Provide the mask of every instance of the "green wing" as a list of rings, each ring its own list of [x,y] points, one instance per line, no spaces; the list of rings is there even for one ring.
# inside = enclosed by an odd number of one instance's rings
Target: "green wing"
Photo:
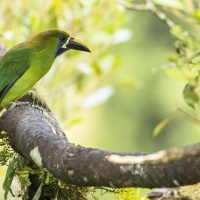
[[[5,95],[14,84],[26,71],[29,67],[30,66],[30,62],[31,50],[26,48],[22,48],[18,47],[19,48],[14,48],[7,52],[7,53],[0,62],[0,103],[1,101]]]

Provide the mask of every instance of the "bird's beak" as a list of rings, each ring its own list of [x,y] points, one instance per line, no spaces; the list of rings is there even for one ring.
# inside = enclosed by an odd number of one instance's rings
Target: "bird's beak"
[[[90,52],[92,51],[89,45],[86,44],[86,43],[79,39],[73,36],[70,36],[66,44],[66,46],[68,49],[72,49],[82,51]]]

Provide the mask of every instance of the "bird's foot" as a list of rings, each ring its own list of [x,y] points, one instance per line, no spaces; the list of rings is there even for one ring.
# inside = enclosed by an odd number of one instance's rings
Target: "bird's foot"
[[[6,110],[10,109],[24,105],[32,106],[33,105],[29,102],[8,102],[8,100],[5,104],[5,106]]]

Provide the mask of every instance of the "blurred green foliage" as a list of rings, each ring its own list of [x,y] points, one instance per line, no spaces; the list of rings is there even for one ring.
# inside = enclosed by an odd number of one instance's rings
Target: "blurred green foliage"
[[[186,105],[184,88],[189,83],[193,89],[195,82],[195,92],[190,90],[189,95],[189,101],[197,102],[200,94],[197,92],[199,87],[198,81],[199,61],[199,19],[195,16],[199,11],[199,1],[188,1],[184,0],[180,1],[155,1],[148,0],[144,1],[119,1],[124,5],[130,5],[128,13],[128,21],[126,27],[129,27],[133,34],[133,39],[127,43],[121,44],[113,48],[113,52],[123,57],[123,65],[116,73],[115,79],[120,80],[125,75],[134,77],[134,88],[129,90],[121,86],[107,103],[101,113],[96,115],[97,119],[105,119],[93,131],[97,130],[95,137],[96,141],[95,146],[101,147],[103,143],[105,149],[125,151],[155,151],[161,149],[185,145],[199,141],[199,117],[198,101],[195,110]],[[151,134],[156,131],[163,133],[154,138]],[[196,62],[190,62],[194,57]],[[176,117],[169,118],[174,113]],[[114,142],[111,138],[115,138]],[[101,146],[97,146],[100,142]]]
[[[200,6],[198,0],[158,0],[132,1],[135,9],[128,11],[120,4],[128,1],[84,0],[48,0],[44,1],[18,0],[0,1],[0,40],[9,48],[38,32],[52,28],[57,28],[65,30],[71,34],[81,38],[91,46],[93,50],[92,54],[85,54],[80,52],[70,51],[64,56],[58,58],[50,71],[40,82],[37,87],[39,91],[47,101],[59,120],[61,125],[68,135],[70,141],[81,145],[116,151],[150,151],[189,144],[198,141],[200,137],[200,128],[189,121],[199,124],[199,99],[200,94],[199,83],[199,55],[200,49],[199,36]],[[157,132],[163,132],[154,138],[152,134],[157,125]],[[173,112],[178,110],[176,118],[168,118]],[[170,20],[168,24],[163,20],[163,16]],[[156,16],[155,8],[158,12]]]
[[[106,83],[104,80],[106,76],[119,66],[119,60],[117,56],[109,54],[107,54],[109,47],[115,43],[114,35],[125,21],[126,17],[124,14],[125,10],[118,6],[113,2],[92,0],[88,1],[84,0],[74,1],[70,0],[66,1],[24,1],[18,0],[14,2],[10,1],[0,3],[1,23],[0,22],[1,32],[1,39],[9,48],[38,32],[46,29],[57,28],[65,30],[71,34],[84,39],[92,47],[93,51],[92,55],[86,54],[81,54],[77,52],[70,52],[64,57],[57,58],[55,65],[41,83],[39,87],[42,92],[44,88],[52,88],[48,93],[48,99],[60,117],[61,116],[64,120],[68,116],[69,112],[75,113],[77,109],[79,109],[83,97]],[[104,64],[108,62],[110,64]],[[102,82],[100,86],[99,82]]]

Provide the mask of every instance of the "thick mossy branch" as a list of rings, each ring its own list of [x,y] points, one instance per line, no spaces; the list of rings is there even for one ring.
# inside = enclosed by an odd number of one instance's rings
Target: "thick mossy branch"
[[[145,164],[138,164],[138,162],[129,164],[119,164],[108,161],[109,155],[130,156],[141,156],[145,157],[143,153],[122,153],[103,151],[98,149],[86,148],[78,146],[73,146],[62,133],[58,134],[61,129],[54,129],[58,124],[54,118],[48,117],[39,110],[27,105],[23,105],[11,109],[5,112],[0,119],[0,131],[6,131],[11,140],[12,147],[19,153],[27,159],[33,162],[39,166],[47,170],[55,177],[69,184],[73,184],[79,186],[98,186],[121,187],[145,187],[149,188],[160,187],[174,187],[182,185],[188,185],[200,182],[200,174],[199,170],[200,160],[200,155],[191,153],[191,156],[181,156],[177,154],[177,160],[174,158],[168,162],[163,163],[162,160],[156,162],[149,162]],[[147,157],[148,159],[151,154],[148,154]]]
[[[194,184],[200,182],[200,174],[199,170],[200,162],[200,144],[168,150],[150,154],[140,153],[122,153],[105,151],[97,149],[87,148],[71,145],[61,129],[53,114],[46,104],[36,95],[34,98],[34,93],[28,93],[19,101],[28,102],[37,106],[37,108],[32,107],[28,105],[21,105],[4,112],[0,119],[0,131],[5,131],[10,140],[13,149],[27,159],[37,165],[49,171],[55,177],[69,184],[80,186],[103,186],[123,188],[124,187],[144,187],[148,188],[163,187],[173,187]],[[0,60],[7,50],[0,42]],[[43,113],[38,108],[38,107],[43,108]],[[31,185],[35,186],[34,181]]]

